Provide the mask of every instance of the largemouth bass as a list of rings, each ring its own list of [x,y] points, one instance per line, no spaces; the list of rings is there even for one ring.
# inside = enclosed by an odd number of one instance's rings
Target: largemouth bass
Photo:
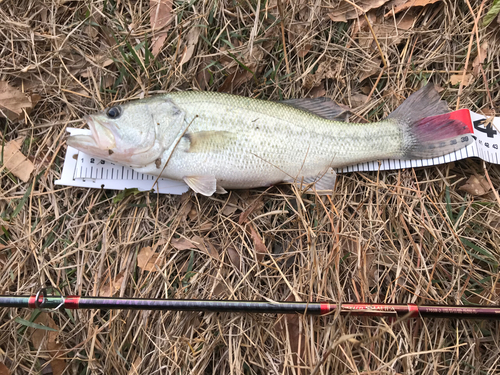
[[[185,181],[195,192],[208,196],[214,193],[225,193],[227,189],[253,188],[286,182],[312,186],[321,193],[333,191],[335,180],[333,168],[382,159],[432,158],[458,150],[472,142],[469,127],[448,109],[446,102],[442,101],[432,84],[428,84],[405,100],[395,111],[382,121],[371,123],[348,123],[336,120],[339,114],[338,107],[331,101],[323,99],[310,99],[273,102],[226,94],[207,92],[180,92],[164,94],[111,107],[105,111],[84,117],[91,130],[91,136],[70,136],[67,141],[69,145],[88,154],[131,167],[138,172]]]

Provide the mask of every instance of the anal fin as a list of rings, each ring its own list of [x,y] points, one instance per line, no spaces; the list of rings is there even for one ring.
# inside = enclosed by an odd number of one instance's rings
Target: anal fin
[[[325,172],[316,176],[300,177],[295,180],[288,180],[285,181],[294,184],[301,189],[306,189],[306,193],[322,195],[331,195],[334,190],[336,179],[337,173],[331,168],[327,168],[329,169]]]
[[[214,176],[189,176],[183,178],[184,182],[195,192],[207,196],[212,196],[216,192],[217,188],[216,180]]]

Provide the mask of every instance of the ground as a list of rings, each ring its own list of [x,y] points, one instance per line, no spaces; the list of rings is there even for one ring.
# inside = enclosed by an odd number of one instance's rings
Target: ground
[[[384,117],[429,80],[435,83],[451,109],[466,108],[491,116],[500,107],[497,20],[484,24],[492,1],[420,1],[412,8],[404,1],[359,1],[355,9],[350,1],[222,0],[177,1],[87,0],[0,0],[0,34],[1,128],[4,144],[18,138],[21,151],[35,167],[25,181],[5,165],[0,166],[0,294],[32,295],[42,286],[56,286],[65,294],[162,298],[325,301],[481,305],[499,304],[498,274],[500,221],[498,192],[500,167],[475,158],[428,168],[341,174],[332,197],[307,196],[285,185],[206,197],[190,194],[174,196],[145,193],[133,194],[53,185],[60,175],[66,147],[66,126],[87,127],[80,117],[121,101],[174,90],[212,90],[273,100],[325,96],[352,109],[351,121],[375,121]],[[78,310],[46,313],[0,308],[0,374],[54,373],[85,374],[311,374],[494,374],[499,372],[499,323],[458,319],[397,319],[339,316],[324,317],[184,312]],[[25,109],[7,111],[6,100],[22,93]],[[460,189],[470,177],[476,177],[482,191]]]

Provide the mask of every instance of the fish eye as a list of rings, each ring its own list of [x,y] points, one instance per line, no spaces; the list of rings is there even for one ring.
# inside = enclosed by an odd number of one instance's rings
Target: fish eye
[[[106,114],[108,118],[112,119],[116,119],[120,117],[122,113],[122,110],[120,106],[115,106],[108,109],[107,108]]]

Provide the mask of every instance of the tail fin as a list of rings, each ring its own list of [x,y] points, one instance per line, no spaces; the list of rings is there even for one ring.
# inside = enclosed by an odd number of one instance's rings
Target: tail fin
[[[441,156],[460,149],[473,142],[472,134],[472,126],[469,111],[465,109],[449,113],[446,102],[441,100],[433,84],[428,84],[404,101],[402,105],[389,115],[388,119],[396,120],[403,127],[403,143],[402,156],[407,159],[416,158],[431,158]]]

